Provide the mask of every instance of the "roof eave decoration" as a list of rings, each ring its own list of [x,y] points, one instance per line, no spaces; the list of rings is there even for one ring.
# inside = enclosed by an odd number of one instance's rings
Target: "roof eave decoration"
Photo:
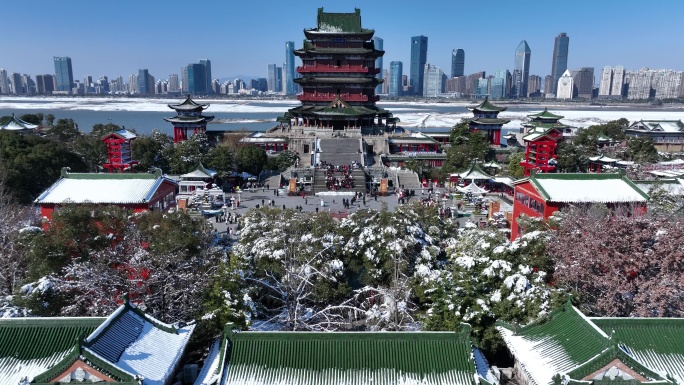
[[[187,108],[196,109],[201,109],[203,110],[209,107],[209,104],[200,104],[195,102],[192,99],[190,94],[187,94],[187,96],[185,100],[181,103],[177,104],[168,104],[167,106],[172,109],[189,109]]]
[[[489,111],[502,112],[508,109],[506,108],[508,107],[501,107],[493,105],[488,99],[488,96],[486,96],[483,102],[477,105],[473,106],[467,107],[468,110],[473,111],[478,111],[476,110],[485,111]]]

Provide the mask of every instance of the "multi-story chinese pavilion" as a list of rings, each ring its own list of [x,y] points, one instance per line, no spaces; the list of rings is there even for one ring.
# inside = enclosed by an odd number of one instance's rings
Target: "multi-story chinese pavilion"
[[[489,102],[487,96],[483,102],[475,106],[467,107],[474,114],[474,118],[469,120],[469,129],[474,132],[481,131],[487,133],[490,144],[498,146],[501,144],[501,130],[503,125],[510,122],[510,120],[498,118],[498,114],[506,110],[508,108],[496,106]]]
[[[176,111],[177,116],[169,118],[164,118],[164,120],[173,124],[174,128],[174,142],[177,143],[187,140],[189,136],[195,134],[206,133],[206,129],[207,123],[213,120],[214,116],[203,115],[202,113],[210,104],[199,104],[193,101],[188,93],[186,100],[180,104],[168,105],[168,107]]]
[[[522,125],[524,134],[523,141],[526,147],[525,159],[520,164],[525,170],[525,176],[529,176],[532,169],[536,169],[542,172],[549,172],[555,169],[556,148],[559,142],[563,137],[563,132],[570,127],[558,121],[564,117],[551,113],[547,109],[537,114],[528,115],[530,121]]]
[[[133,160],[132,155],[132,141],[138,137],[135,134],[127,130],[123,129],[111,133],[107,135],[102,139],[106,146],[107,150],[108,162],[103,164],[103,167],[111,173],[115,170],[122,172],[126,169],[130,169],[133,165],[138,164],[138,160]]]
[[[377,130],[384,132],[384,128],[396,122],[389,112],[376,106],[379,97],[375,95],[375,89],[382,80],[375,78],[381,69],[375,67],[375,60],[383,55],[384,51],[376,49],[372,40],[374,30],[362,28],[360,10],[356,8],[354,13],[326,13],[319,7],[316,28],[304,30],[306,39],[301,49],[295,50],[294,54],[301,58],[302,64],[296,71],[302,76],[294,81],[302,86],[302,92],[297,98],[302,102],[301,106],[291,109],[282,117],[277,120],[282,123],[286,122],[291,125],[308,127],[317,130],[358,130],[363,133],[373,133]]]

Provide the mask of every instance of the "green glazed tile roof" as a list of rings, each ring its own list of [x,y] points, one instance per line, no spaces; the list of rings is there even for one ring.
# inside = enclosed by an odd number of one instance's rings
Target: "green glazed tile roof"
[[[492,118],[474,118],[476,119],[472,119],[468,122],[475,124],[496,125],[502,125],[510,122],[510,120],[508,119]]]
[[[5,117],[4,119],[0,119],[0,130],[21,131],[31,130],[36,129],[39,125],[32,124],[24,121],[16,117],[13,113],[10,117]]]
[[[544,385],[552,383],[551,379],[555,374],[568,372],[580,366],[606,350],[610,345],[608,338],[602,330],[592,324],[574,307],[568,305],[552,313],[545,319],[517,330],[503,326],[498,327],[501,334],[509,349],[520,362],[524,370],[536,385]]]
[[[460,333],[448,332],[382,332],[334,333],[312,332],[242,332],[228,336],[231,346],[228,356],[226,384],[287,384],[291,385],[368,384],[378,385],[387,384],[419,383],[424,385],[437,384],[451,384],[474,385],[476,371],[468,331]]]
[[[474,106],[468,107],[468,110],[475,112],[479,111],[484,112],[500,112],[504,111],[508,108],[506,107],[500,107],[495,105],[490,102],[486,96],[483,102],[479,104]]]
[[[79,337],[84,337],[95,330],[105,319],[100,317],[89,317],[85,318],[24,318],[0,319],[0,385],[16,385],[22,377],[32,378],[46,371],[61,361],[76,349],[78,345]]]
[[[668,375],[676,380],[678,384],[684,385],[684,318],[591,318],[589,319],[611,337],[613,341],[619,345],[623,351],[648,368],[658,373]]]
[[[172,123],[207,123],[213,120],[215,116],[210,116],[202,115],[196,116],[178,115],[174,117],[162,118],[166,121]]]
[[[564,118],[564,116],[557,115],[550,112],[549,112],[547,108],[545,108],[542,112],[528,115],[528,117],[534,119],[536,118],[541,119],[551,119],[558,120]]]
[[[179,111],[201,111],[209,107],[209,104],[201,104],[194,102],[191,98],[190,94],[188,94],[185,101],[179,104],[172,104],[166,105],[170,108]]]
[[[360,11],[357,7],[354,13],[328,13],[324,12],[322,7],[318,9],[317,23],[318,31],[324,32],[347,33],[358,33],[362,32]]]
[[[537,173],[530,176],[529,181],[545,200],[546,202],[585,203],[609,203],[626,202],[631,203],[648,201],[649,196],[638,187],[622,173],[603,173],[599,174],[587,173]]]

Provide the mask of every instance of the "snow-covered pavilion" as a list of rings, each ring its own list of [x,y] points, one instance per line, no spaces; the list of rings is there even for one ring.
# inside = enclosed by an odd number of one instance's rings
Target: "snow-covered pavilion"
[[[472,345],[469,325],[463,324],[459,332],[259,332],[253,331],[237,332],[228,324],[222,341],[215,344],[200,373],[195,385],[292,384],[342,385],[346,384],[371,385],[397,384],[492,385],[499,383],[480,351]]]
[[[172,382],[195,325],[185,326],[164,323],[146,314],[125,299],[123,304],[107,318],[97,317],[72,318],[68,317],[33,318],[16,318],[0,320],[0,385],[100,382],[127,385],[139,384],[146,385],[164,385]]]
[[[622,207],[645,212],[649,196],[625,176],[624,169],[616,173],[532,173],[530,177],[513,182],[515,194],[513,209],[513,221],[511,231],[511,240],[516,239],[521,231],[516,221],[522,214],[533,217],[547,218],[560,209],[571,204],[605,204],[611,208]]]
[[[497,327],[514,359],[514,377],[522,385],[583,384],[587,385],[610,384],[684,384],[684,330],[684,318],[649,318],[587,317],[569,303],[536,322],[523,327],[501,323]]]

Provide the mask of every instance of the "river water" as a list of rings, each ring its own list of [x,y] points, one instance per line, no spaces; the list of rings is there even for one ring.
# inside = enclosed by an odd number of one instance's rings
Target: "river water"
[[[182,102],[178,99],[93,98],[23,98],[4,96],[0,98],[0,116],[33,113],[53,114],[57,118],[72,118],[82,131],[89,132],[95,123],[112,123],[135,130],[141,134],[147,134],[156,129],[171,135],[173,127],[162,118],[171,117],[176,113],[166,105]],[[204,114],[216,116],[214,122],[208,125],[208,130],[234,130],[263,131],[274,126],[276,118],[291,108],[300,105],[296,100],[273,101],[269,100],[203,100],[198,102],[210,104]],[[653,108],[647,105],[638,105],[625,107],[573,106],[556,105],[552,103],[547,106],[549,110],[564,117],[563,122],[571,126],[583,127],[625,117],[631,121],[642,120],[684,120],[684,108]],[[451,103],[430,103],[408,102],[378,103],[379,107],[387,109],[402,121],[400,125],[415,131],[424,129],[435,130],[447,130],[463,118],[473,117],[465,107],[474,104],[460,101]],[[512,121],[503,127],[507,130],[517,130],[527,115],[541,111],[544,107],[539,105],[513,105],[499,116]]]

